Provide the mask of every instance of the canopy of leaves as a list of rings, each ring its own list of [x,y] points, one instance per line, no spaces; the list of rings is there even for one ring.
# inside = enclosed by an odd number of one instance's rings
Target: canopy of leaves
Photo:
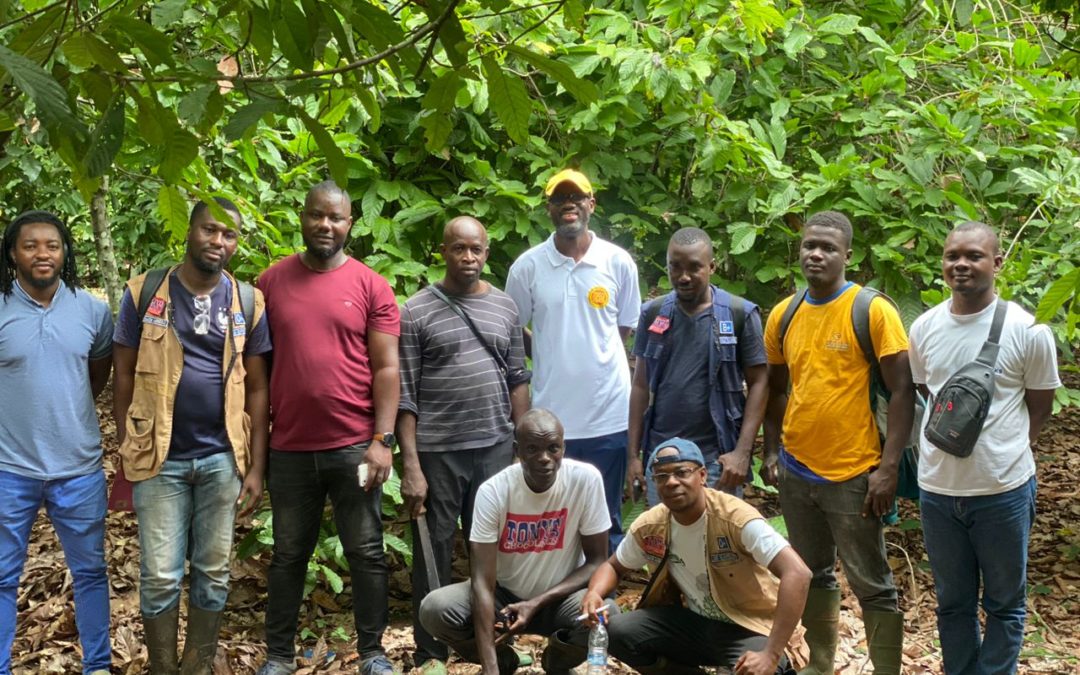
[[[477,216],[490,228],[496,278],[523,249],[547,236],[538,188],[564,164],[582,167],[600,188],[596,229],[635,251],[646,287],[665,286],[663,253],[669,232],[680,226],[701,226],[713,236],[719,255],[718,282],[767,306],[794,285],[794,247],[802,219],[815,209],[838,208],[856,221],[855,274],[897,297],[908,319],[943,296],[937,264],[945,232],[960,220],[979,219],[1000,227],[1009,257],[1001,290],[1039,307],[1066,347],[1078,320],[1076,260],[1080,259],[1079,87],[1062,66],[1070,52],[1047,27],[1061,7],[1043,1],[1042,10],[1000,1],[872,0],[803,4],[797,0],[405,0],[384,4],[378,0],[30,1],[8,5],[0,21],[0,130],[4,142],[0,173],[9,210],[44,205],[86,222],[82,204],[108,174],[114,237],[123,263],[136,270],[178,255],[190,200],[219,193],[240,201],[249,227],[236,268],[247,277],[300,245],[296,213],[307,186],[327,176],[347,185],[354,200],[353,252],[389,278],[403,297],[442,273],[436,247],[445,218],[462,212]]]

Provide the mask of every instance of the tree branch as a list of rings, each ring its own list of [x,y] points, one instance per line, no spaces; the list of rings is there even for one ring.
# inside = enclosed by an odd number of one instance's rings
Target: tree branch
[[[453,10],[461,0],[450,0],[449,4],[442,14],[436,19],[435,24],[431,32],[432,36],[418,67],[416,74],[417,79],[421,78],[428,63],[431,59],[434,53],[435,45],[439,38],[439,33],[443,25],[449,18]]]
[[[425,36],[438,28],[454,10],[457,2],[451,2],[440,16],[420,27],[404,40],[378,53],[335,68],[273,76],[249,76],[243,75],[227,76],[219,74],[212,79],[216,81],[224,80],[236,83],[270,83],[298,81],[342,74],[374,64],[416,44]],[[193,79],[175,76],[168,76],[151,78],[135,75],[122,75],[118,78],[130,82],[182,82]]]
[[[27,20],[62,5],[67,4],[67,0],[59,0],[46,6],[0,24],[0,30],[2,30]]]

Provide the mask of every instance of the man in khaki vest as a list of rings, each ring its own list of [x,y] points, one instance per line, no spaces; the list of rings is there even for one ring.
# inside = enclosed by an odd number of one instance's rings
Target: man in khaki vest
[[[582,605],[587,621],[595,624],[598,611],[605,613],[606,597],[615,589],[620,575],[647,565],[653,572],[636,611],[609,616],[610,654],[642,673],[705,673],[699,666],[725,666],[738,675],[780,675],[792,672],[791,665],[801,665],[805,648],[798,625],[812,574],[788,542],[769,525],[757,510],[735,497],[706,487],[705,459],[696,443],[675,437],[658,445],[649,463],[662,503],[638,517],[614,555],[594,572]]]
[[[261,292],[242,285],[224,270],[237,247],[241,219],[236,205],[218,197],[216,209],[201,201],[191,211],[184,262],[149,282],[150,272],[129,281],[122,300],[114,340],[114,412],[125,476],[133,482],[133,501],[138,518],[141,555],[140,602],[152,674],[210,675],[228,589],[235,516],[250,514],[261,498],[267,451],[269,408],[267,355],[271,348]],[[176,655],[179,603],[186,559],[190,561],[191,576],[185,645],[182,660]],[[142,309],[143,287],[161,281]]]

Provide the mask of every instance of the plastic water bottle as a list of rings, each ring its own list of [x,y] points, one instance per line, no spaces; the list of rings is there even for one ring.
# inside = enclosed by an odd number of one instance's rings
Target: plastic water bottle
[[[606,675],[608,671],[608,647],[609,641],[606,626],[606,615],[602,612],[597,615],[598,619],[597,625],[591,629],[588,642],[587,663],[587,675]]]

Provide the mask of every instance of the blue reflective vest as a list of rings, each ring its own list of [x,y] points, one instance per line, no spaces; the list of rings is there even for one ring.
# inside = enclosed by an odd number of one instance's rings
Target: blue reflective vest
[[[743,315],[742,328],[745,329],[745,319],[759,308],[753,303],[712,285],[712,304],[713,338],[709,355],[709,409],[716,430],[718,446],[721,454],[733,451],[740,433],[745,405],[744,377],[739,358],[739,348],[731,302],[743,302]],[[649,404],[644,417],[642,443],[648,443],[655,409],[655,396],[671,353],[667,348],[671,330],[658,333],[651,331],[647,325],[644,335],[638,337],[647,339],[644,355],[649,385]],[[676,303],[675,291],[653,300],[643,310],[648,317],[655,303],[662,303],[656,317],[664,317],[670,326]],[[647,455],[653,448],[645,448]]]

